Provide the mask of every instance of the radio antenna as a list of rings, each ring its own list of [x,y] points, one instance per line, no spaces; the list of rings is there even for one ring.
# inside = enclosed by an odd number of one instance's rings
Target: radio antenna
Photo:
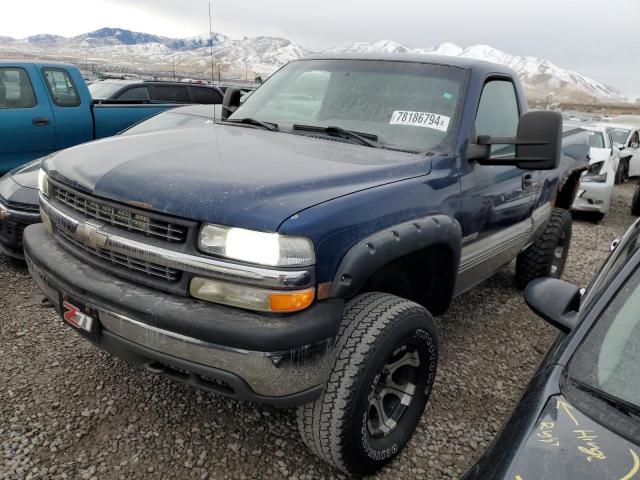
[[[213,25],[212,20],[212,7],[211,2],[208,3],[209,11],[209,17],[210,39],[210,50],[211,72],[211,79],[212,85],[214,82],[214,64],[213,47],[214,39],[212,25]]]

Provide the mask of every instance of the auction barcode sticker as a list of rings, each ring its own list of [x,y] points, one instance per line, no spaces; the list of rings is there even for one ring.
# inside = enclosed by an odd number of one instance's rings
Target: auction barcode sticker
[[[400,125],[422,127],[434,129],[444,132],[448,131],[450,121],[450,117],[442,115],[425,112],[403,111],[394,111],[391,119],[390,124],[395,125]]]

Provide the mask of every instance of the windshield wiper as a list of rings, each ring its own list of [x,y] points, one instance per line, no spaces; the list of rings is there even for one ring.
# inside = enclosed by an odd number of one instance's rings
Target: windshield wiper
[[[608,404],[626,415],[636,419],[640,419],[640,407],[628,401],[619,398],[599,388],[580,381],[570,377],[570,382],[577,388],[587,393],[592,395]]]
[[[305,125],[293,124],[293,130],[315,132],[324,133],[341,137],[347,139],[354,139],[358,141],[363,145],[374,148],[385,148],[377,142],[378,136],[373,134],[356,132],[335,126],[329,126],[325,127],[321,126]]]
[[[265,122],[252,118],[246,117],[248,118],[244,118],[237,120],[227,120],[227,123],[239,123],[249,125],[257,126],[265,129],[271,131],[278,131],[278,124],[271,122]]]

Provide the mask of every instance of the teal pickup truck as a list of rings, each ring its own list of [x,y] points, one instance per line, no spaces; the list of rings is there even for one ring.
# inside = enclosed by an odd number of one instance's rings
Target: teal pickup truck
[[[69,64],[12,60],[0,60],[0,173],[6,172],[20,165],[53,152],[92,140],[111,136],[144,119],[167,109],[175,107],[176,103],[158,103],[141,101],[132,103],[112,102],[94,102],[78,68]]]

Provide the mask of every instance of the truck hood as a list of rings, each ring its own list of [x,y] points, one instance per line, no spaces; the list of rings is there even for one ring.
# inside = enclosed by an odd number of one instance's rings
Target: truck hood
[[[302,210],[326,201],[361,190],[430,173],[431,161],[429,156],[373,148],[331,140],[243,127],[217,125],[213,128],[184,129],[110,138],[65,150],[46,161],[45,166],[51,177],[88,193],[125,203],[131,202],[148,204],[152,210],[197,221],[275,232],[283,221]]]

